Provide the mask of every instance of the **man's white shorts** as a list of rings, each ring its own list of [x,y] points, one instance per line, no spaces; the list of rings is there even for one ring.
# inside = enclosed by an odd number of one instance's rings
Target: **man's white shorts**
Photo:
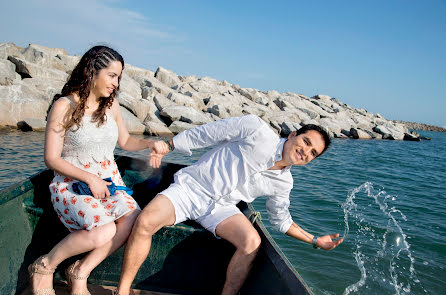
[[[165,195],[173,204],[175,211],[175,225],[186,220],[194,220],[216,236],[216,228],[221,222],[230,217],[237,214],[242,214],[238,207],[233,204],[228,204],[222,205],[217,203],[211,198],[206,198],[197,196],[191,197],[185,188],[183,188],[181,184],[176,183],[172,183],[167,189],[159,193]]]

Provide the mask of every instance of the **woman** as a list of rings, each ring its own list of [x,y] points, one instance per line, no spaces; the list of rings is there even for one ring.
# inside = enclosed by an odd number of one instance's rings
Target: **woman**
[[[124,150],[134,151],[149,148],[151,152],[150,165],[156,167],[160,166],[160,158],[158,154],[168,153],[168,145],[161,141],[138,139],[130,136],[123,121],[118,101],[114,98],[118,90],[124,63],[122,56],[113,49],[103,46],[95,46],[85,53],[64,86],[61,94],[55,96],[51,105],[47,120],[44,157],[46,165],[56,173],[50,185],[51,200],[60,220],[71,232],[47,254],[37,259],[29,268],[34,294],[55,294],[52,287],[53,273],[58,264],[68,258],[82,253],[89,252],[83,259],[72,264],[66,271],[67,278],[72,294],[89,294],[87,287],[87,279],[91,271],[109,255],[121,247],[127,239],[133,224],[140,211],[138,204],[124,191],[118,191],[112,196],[106,186],[112,184],[102,179],[110,177],[116,185],[125,186],[114,161],[113,153],[116,143]],[[81,195],[74,193],[72,184],[79,181],[86,183],[91,191],[91,195]]]

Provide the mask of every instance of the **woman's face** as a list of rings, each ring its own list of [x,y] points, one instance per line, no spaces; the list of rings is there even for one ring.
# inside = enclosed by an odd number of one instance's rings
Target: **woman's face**
[[[116,90],[119,85],[119,78],[121,74],[122,70],[122,64],[118,61],[112,61],[108,67],[100,70],[96,76],[94,80],[94,87],[91,91],[98,97],[108,97]]]

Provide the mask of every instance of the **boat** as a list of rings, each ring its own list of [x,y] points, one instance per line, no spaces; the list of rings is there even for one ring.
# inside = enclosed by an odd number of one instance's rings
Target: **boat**
[[[209,232],[193,221],[187,221],[178,225],[164,227],[153,237],[151,251],[135,278],[133,286],[136,294],[170,294],[199,295],[220,294],[224,283],[227,265],[235,249],[230,243],[222,239],[217,239]],[[22,182],[0,191],[0,272],[0,295],[30,294],[27,266],[39,256],[46,253],[69,232],[58,219],[50,201],[49,183],[53,177],[53,171],[46,169]],[[288,260],[265,228],[259,216],[251,205],[241,202],[238,206],[252,222],[262,239],[261,248],[250,273],[239,294],[278,294],[282,295],[293,294],[314,294]],[[141,207],[145,206],[156,194],[169,186],[173,179],[173,174],[184,166],[176,163],[163,163],[160,168],[152,169],[145,160],[122,156],[116,156],[116,161],[124,181],[134,192],[133,196]],[[119,280],[124,249],[123,247],[102,262],[90,275],[88,282],[93,293],[111,294],[110,289],[117,285]],[[56,292],[69,294],[65,284],[64,269],[80,257],[73,257],[59,265],[54,276]]]

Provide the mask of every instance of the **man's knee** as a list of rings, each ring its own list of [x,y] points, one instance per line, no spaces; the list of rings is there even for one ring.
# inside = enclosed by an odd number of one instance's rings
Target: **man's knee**
[[[242,246],[238,248],[244,253],[248,255],[250,254],[257,253],[260,247],[261,243],[261,239],[259,235],[256,231],[250,231],[250,232],[246,234],[241,245]]]
[[[158,229],[158,224],[157,224],[153,215],[149,210],[143,210],[138,216],[134,225],[134,231],[138,234],[150,236],[154,234],[155,234]]]

